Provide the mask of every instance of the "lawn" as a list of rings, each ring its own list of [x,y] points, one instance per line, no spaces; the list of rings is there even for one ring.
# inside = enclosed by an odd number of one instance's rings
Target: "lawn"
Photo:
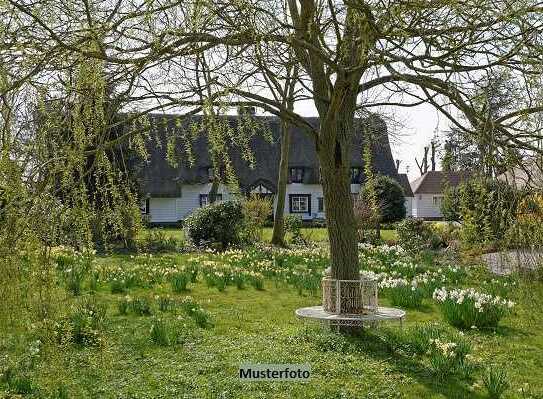
[[[301,231],[303,236],[310,241],[323,242],[328,240],[326,228],[302,228]],[[158,229],[163,231],[168,236],[173,237],[179,240],[184,239],[184,233],[181,228],[171,227],[162,227]],[[397,239],[397,235],[395,230],[381,230],[381,238],[386,241],[393,241]],[[272,236],[272,230],[274,229],[267,227],[269,228],[264,228],[262,238],[264,241],[269,242]],[[143,234],[147,234],[148,230]]]
[[[512,314],[502,320],[497,330],[467,330],[463,337],[471,342],[474,364],[480,368],[469,378],[451,374],[439,379],[425,354],[413,354],[390,337],[432,321],[453,336],[460,337],[459,332],[444,322],[436,302],[427,296],[418,309],[409,309],[403,331],[396,322],[353,338],[331,333],[296,319],[293,311],[299,307],[320,304],[320,291],[314,288],[326,263],[325,251],[316,248],[274,255],[275,262],[270,263],[268,254],[250,250],[223,256],[200,254],[114,255],[96,258],[90,273],[80,280],[82,291],[78,297],[68,290],[77,262],[61,257],[57,272],[61,313],[72,314],[71,323],[81,323],[81,319],[73,317],[74,305],[84,303],[103,304],[107,310],[101,328],[83,321],[83,329],[66,334],[62,323],[55,324],[53,341],[41,337],[39,325],[28,331],[9,331],[0,341],[3,357],[2,371],[6,376],[7,364],[21,363],[11,368],[11,386],[3,379],[0,388],[12,392],[19,387],[15,381],[26,379],[31,387],[28,397],[81,398],[313,398],[448,398],[485,397],[480,377],[486,367],[504,368],[511,387],[504,397],[542,397],[543,387],[543,321],[532,311],[543,302],[542,283],[523,282],[530,287],[515,286],[510,295],[517,303]],[[308,383],[242,382],[238,379],[238,365],[248,363],[306,363],[311,366],[312,376]],[[480,268],[454,270],[459,285],[481,288],[489,276]],[[194,268],[198,271],[197,283],[188,283],[187,291],[175,293],[170,281]],[[164,346],[152,341],[150,330],[158,322],[167,326],[166,335],[170,334],[170,345]],[[197,324],[197,317],[181,305],[189,295],[195,302],[190,308],[203,308],[200,315],[214,324],[203,328]],[[428,256],[416,262],[419,271],[444,270],[440,259]],[[245,274],[243,289],[238,289],[224,274],[242,267],[252,272]],[[92,342],[74,343],[75,332]],[[401,272],[412,270],[412,265],[395,263]],[[390,305],[390,296],[384,291],[380,303]],[[161,311],[158,306],[166,300],[171,305]],[[264,289],[254,289],[261,276]],[[373,271],[387,264],[376,262]],[[228,280],[225,288],[220,284],[223,277]],[[240,266],[232,269],[230,260]],[[95,317],[86,313],[85,320]]]

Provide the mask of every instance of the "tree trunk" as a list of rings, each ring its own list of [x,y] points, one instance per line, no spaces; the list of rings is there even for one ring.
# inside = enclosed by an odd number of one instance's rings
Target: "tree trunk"
[[[285,238],[284,221],[284,212],[286,192],[286,188],[288,177],[289,147],[290,149],[290,134],[288,124],[285,122],[282,123],[281,140],[281,151],[279,167],[279,173],[277,187],[277,198],[274,219],[273,231],[271,243],[274,245],[283,246],[285,245],[284,236]]]
[[[217,197],[219,185],[219,179],[216,177],[214,177],[212,183],[211,188],[208,194],[208,202],[211,204],[215,202]]]
[[[346,111],[340,112],[329,111],[327,117],[321,122],[320,141],[317,147],[321,169],[321,175],[326,213],[326,217],[330,246],[330,255],[332,278],[350,280],[355,280],[359,278],[359,269],[357,245],[356,224],[354,216],[353,203],[350,187],[350,162],[352,142],[352,127],[354,116],[354,109],[352,113]]]

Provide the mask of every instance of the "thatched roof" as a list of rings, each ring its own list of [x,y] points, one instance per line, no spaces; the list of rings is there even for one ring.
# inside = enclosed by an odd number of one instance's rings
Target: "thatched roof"
[[[152,133],[146,143],[150,157],[141,174],[143,192],[147,195],[155,197],[177,197],[182,184],[201,184],[209,182],[208,170],[212,165],[208,148],[208,139],[206,135],[200,135],[194,140],[188,138],[186,133],[193,122],[201,120],[201,116],[194,116],[179,122],[175,115],[149,115]],[[229,153],[241,190],[247,192],[257,185],[263,183],[274,192],[276,192],[280,155],[280,118],[265,116],[251,116],[259,123],[266,126],[272,138],[272,143],[259,134],[251,138],[250,147],[255,159],[255,167],[251,168],[248,162],[244,160],[240,148],[230,148]],[[382,119],[372,115],[370,118],[356,121],[356,133],[352,153],[351,166],[363,168],[364,164],[362,155],[363,139],[369,130],[376,132],[372,145],[373,149],[373,171],[399,180],[390,148],[386,126]],[[319,165],[314,140],[299,128],[293,127],[291,133],[291,141],[289,159],[289,167],[304,167],[304,184],[319,184]],[[178,165],[172,166],[167,158],[168,137],[178,136],[174,145],[176,154],[175,159]],[[230,125],[234,130],[239,120],[239,116],[227,116]],[[186,155],[187,143],[190,147],[194,158],[194,164],[190,164]],[[318,127],[318,118],[307,118],[308,122]],[[363,183],[363,175],[360,183]]]
[[[400,174],[398,176],[399,178],[399,182],[404,192],[405,197],[414,197],[414,195],[409,182],[407,174]]]

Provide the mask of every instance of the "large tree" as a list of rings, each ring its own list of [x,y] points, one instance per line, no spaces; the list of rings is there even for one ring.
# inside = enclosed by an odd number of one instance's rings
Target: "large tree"
[[[492,129],[497,146],[537,150],[538,127],[533,116],[543,110],[538,92],[541,82],[541,7],[535,0],[505,1],[446,0],[433,1],[373,0],[369,1],[289,0],[285,2],[265,0],[190,2],[150,0],[141,5],[116,2],[113,9],[104,1],[73,2],[70,7],[58,0],[23,1],[7,0],[23,28],[19,36],[21,43],[41,43],[28,49],[46,60],[72,52],[103,60],[123,71],[125,77],[138,76],[136,80],[124,79],[128,95],[139,98],[146,109],[175,107],[186,112],[195,111],[202,100],[188,88],[194,87],[194,54],[206,53],[207,67],[216,72],[209,84],[207,103],[217,107],[225,104],[257,106],[289,123],[303,128],[314,141],[320,163],[330,243],[332,275],[349,280],[358,276],[358,260],[350,184],[350,163],[356,109],[369,110],[373,107],[412,106],[425,102],[432,105],[458,128],[470,133]],[[310,125],[296,109],[291,109],[272,95],[262,81],[262,72],[248,61],[257,50],[272,45],[293,54],[300,71],[299,84],[320,118],[318,127]],[[482,112],[472,93],[483,76],[496,69],[509,72],[512,78],[520,82],[521,98],[512,108],[500,115]],[[106,39],[100,51],[86,51],[80,43],[104,30]],[[278,61],[273,52],[262,51],[263,64],[272,65]],[[85,27],[65,23],[79,15]]]

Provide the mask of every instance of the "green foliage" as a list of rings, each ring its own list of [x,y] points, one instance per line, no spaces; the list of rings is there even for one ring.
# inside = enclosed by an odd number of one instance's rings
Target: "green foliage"
[[[456,341],[444,341],[437,338],[430,340],[430,345],[429,358],[430,366],[434,374],[440,380],[444,380],[452,374],[461,374],[467,377],[469,377],[474,368],[467,360],[467,356],[471,351],[471,345],[467,340],[463,339]]]
[[[170,346],[174,340],[172,339],[175,334],[175,331],[171,331],[171,326],[162,320],[160,319],[153,319],[151,323],[150,334],[150,338],[152,342],[156,345],[161,346]]]
[[[410,285],[398,285],[387,290],[389,296],[391,301],[392,305],[404,308],[421,308],[423,299],[425,296],[424,292],[421,288]]]
[[[289,214],[284,217],[284,227],[285,231],[291,235],[291,241],[295,244],[305,244],[305,240],[301,232],[302,225],[303,225],[301,217],[299,215]]]
[[[194,211],[185,221],[185,228],[186,234],[196,246],[208,246],[224,250],[232,245],[240,243],[240,235],[244,222],[244,216],[242,207],[240,203],[236,201],[225,201],[227,202],[214,203]]]
[[[398,244],[407,251],[412,254],[419,253],[426,249],[436,249],[444,245],[440,238],[440,237],[435,234],[429,226],[419,219],[408,218],[398,224],[397,230],[398,238]]]
[[[180,293],[186,291],[188,283],[191,281],[191,274],[183,271],[179,272],[177,272],[173,274],[170,278],[171,285],[172,287],[172,291],[176,293]]]
[[[154,228],[149,230],[140,244],[140,249],[148,253],[172,252],[177,250],[183,246],[183,243],[180,242],[175,238],[170,235],[166,235],[166,234],[162,229]]]
[[[81,346],[97,346],[100,342],[106,318],[106,305],[97,302],[96,298],[92,297],[84,297],[79,303],[75,305],[70,315],[58,324],[56,334],[60,342],[68,341]]]
[[[488,397],[491,399],[500,399],[507,390],[509,389],[510,385],[506,371],[502,368],[493,366],[486,369],[483,378],[483,383],[488,393]]]
[[[186,297],[181,303],[180,307],[188,316],[192,318],[198,327],[205,328],[209,328],[213,326],[213,323],[209,314],[195,301],[190,297]]]
[[[470,360],[472,349],[471,342],[464,336],[447,330],[444,326],[434,323],[425,323],[400,330],[396,329],[384,329],[384,333],[382,337],[390,350],[398,352],[403,352],[423,357],[427,362],[433,374],[440,380],[444,380],[452,375],[458,375],[468,379],[476,368],[476,365]]]
[[[252,242],[262,241],[263,231],[266,221],[272,217],[272,207],[273,203],[271,198],[265,198],[253,193],[253,195],[243,201],[243,211],[245,223],[244,228],[244,233],[247,241]]]
[[[518,204],[513,222],[509,227],[505,235],[505,241],[508,247],[519,248],[525,248],[529,247],[534,248],[540,247],[543,243],[543,195],[540,193],[532,193],[523,198]]]
[[[146,297],[139,297],[132,299],[130,302],[130,308],[132,312],[136,315],[141,316],[149,316],[152,314],[151,305],[149,301]]]
[[[129,297],[125,297],[118,301],[117,305],[118,311],[120,315],[127,315],[130,308],[130,299]]]
[[[122,294],[126,292],[126,286],[125,281],[114,278],[114,279],[110,281],[110,289],[112,294]]]
[[[175,307],[175,302],[168,296],[157,296],[156,298],[159,310],[162,312],[167,312],[172,311]]]
[[[514,302],[502,298],[479,292],[472,288],[466,289],[453,289],[449,290],[442,288],[434,291],[434,298],[439,302],[444,319],[452,325],[458,328],[465,329],[475,328],[490,329],[496,329],[501,319],[510,313],[510,309],[514,306]]]
[[[452,223],[436,222],[438,223],[430,223],[430,228],[435,235],[433,246],[448,245],[454,243],[460,239],[460,227]]]
[[[380,222],[391,223],[404,219],[406,215],[405,198],[402,187],[400,185],[397,181],[387,176],[378,175],[374,178],[373,187],[365,185],[361,193],[362,199],[369,202],[370,194],[369,190],[374,190],[380,217]]]
[[[498,242],[504,238],[507,231],[513,223],[515,213],[520,196],[518,192],[512,187],[506,183],[494,180],[488,180],[474,179],[460,185],[458,189],[459,197],[459,212],[462,223],[461,238],[464,243],[468,244],[472,244],[476,243],[483,244]]]
[[[441,211],[445,220],[448,221],[461,221],[460,208],[460,193],[458,188],[454,187],[447,187],[444,191],[444,195],[442,199],[441,206]]]
[[[17,394],[23,395],[30,394],[36,389],[31,379],[26,375],[12,375],[7,380],[8,386],[10,390]]]

